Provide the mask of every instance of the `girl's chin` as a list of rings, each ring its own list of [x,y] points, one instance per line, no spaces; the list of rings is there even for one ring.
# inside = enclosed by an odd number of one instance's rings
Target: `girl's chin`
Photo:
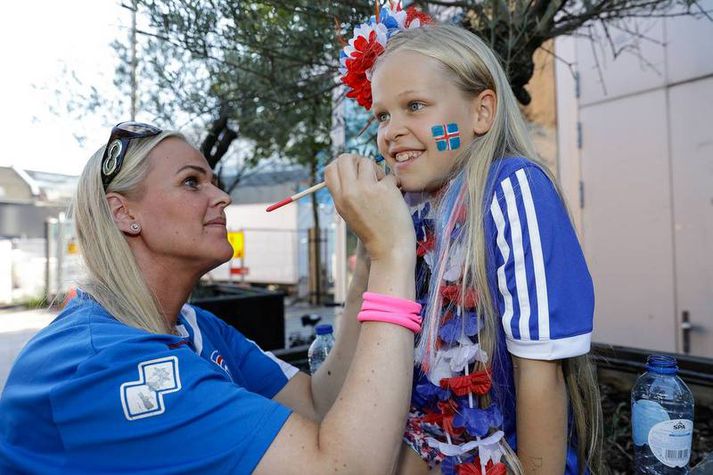
[[[413,193],[426,192],[435,192],[442,188],[446,181],[442,179],[424,180],[414,179],[414,177],[400,177],[400,183],[399,187],[402,192],[409,192]]]

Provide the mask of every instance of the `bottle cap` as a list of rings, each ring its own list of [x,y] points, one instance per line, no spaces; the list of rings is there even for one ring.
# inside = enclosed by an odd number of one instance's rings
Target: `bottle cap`
[[[322,335],[329,334],[333,333],[333,328],[331,324],[320,324],[315,327],[316,334],[318,335]]]
[[[675,357],[661,354],[653,354],[648,356],[647,360],[646,369],[657,374],[672,375],[676,374],[678,371],[677,361]]]

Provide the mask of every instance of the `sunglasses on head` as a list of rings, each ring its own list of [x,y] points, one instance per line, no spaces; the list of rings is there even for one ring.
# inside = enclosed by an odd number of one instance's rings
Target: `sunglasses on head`
[[[122,122],[113,127],[102,158],[101,165],[101,175],[104,191],[121,169],[130,141],[136,139],[151,137],[160,134],[162,130],[154,126],[149,124],[131,121]]]

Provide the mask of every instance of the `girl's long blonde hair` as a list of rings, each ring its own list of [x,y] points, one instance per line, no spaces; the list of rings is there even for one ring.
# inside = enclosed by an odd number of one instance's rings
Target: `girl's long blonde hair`
[[[147,285],[123,233],[119,230],[113,219],[106,196],[107,192],[115,192],[127,196],[138,196],[141,192],[141,185],[149,169],[148,156],[151,150],[167,137],[184,138],[179,132],[165,131],[158,135],[142,139],[135,139],[130,142],[121,170],[104,192],[100,173],[101,161],[105,147],[101,148],[92,156],[81,174],[69,213],[74,219],[78,242],[87,273],[86,277],[78,286],[90,295],[114,317],[127,325],[142,329],[152,333],[171,333],[168,323],[164,318],[155,297]]]
[[[474,97],[487,89],[494,91],[498,100],[491,129],[466,147],[458,157],[455,172],[460,178],[450,182],[443,194],[437,220],[447,224],[453,221],[449,215],[457,212],[459,200],[467,204],[467,215],[463,237],[465,256],[461,295],[466,295],[466,289],[475,288],[478,294],[477,312],[483,319],[484,324],[478,335],[481,347],[492,357],[496,356],[499,318],[495,305],[488,273],[488,257],[484,225],[487,210],[485,191],[489,173],[499,160],[508,156],[526,157],[536,163],[556,185],[556,181],[546,167],[539,162],[537,153],[530,139],[527,126],[500,63],[491,49],[475,35],[462,28],[446,25],[431,25],[401,32],[390,39],[383,54],[377,60],[376,67],[396,51],[412,51],[436,60],[446,68],[448,76],[467,97]],[[593,474],[601,473],[602,415],[595,373],[587,355],[563,360],[562,365],[577,434],[580,470],[587,466]],[[445,265],[448,254],[450,228],[446,225],[441,230],[436,223],[437,263],[434,267],[432,280],[436,280],[439,274],[439,266]],[[416,354],[420,361],[432,362],[436,332],[431,332],[420,339]],[[441,298],[437,289],[439,282],[432,282],[426,313],[430,312],[431,322],[440,316]],[[523,469],[514,454],[504,442],[505,456],[512,470],[519,472]],[[486,369],[482,363],[480,369]]]

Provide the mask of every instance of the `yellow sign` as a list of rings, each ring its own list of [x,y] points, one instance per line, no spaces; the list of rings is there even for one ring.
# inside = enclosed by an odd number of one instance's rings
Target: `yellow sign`
[[[244,258],[244,251],[245,253],[244,244],[244,231],[238,231],[236,232],[228,232],[228,239],[234,251],[233,259]]]
[[[78,252],[78,247],[77,243],[73,240],[70,240],[67,244],[67,254],[71,255],[79,253]]]

